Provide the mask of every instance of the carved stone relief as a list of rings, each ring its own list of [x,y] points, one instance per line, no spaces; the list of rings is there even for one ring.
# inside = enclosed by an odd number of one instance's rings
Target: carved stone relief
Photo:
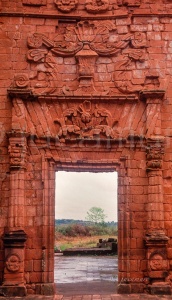
[[[154,252],[156,253],[153,253],[150,257],[149,262],[149,266],[152,271],[157,271],[166,270],[167,268],[167,260],[165,259],[164,258],[162,254],[160,253]]]
[[[27,74],[17,74],[16,76],[15,74],[14,81],[14,86],[20,88],[26,88],[29,84],[29,79]]]
[[[150,141],[150,144],[148,141],[147,150],[147,170],[161,169],[162,165],[162,159],[164,152],[163,145],[163,141],[155,141],[155,143],[152,142],[154,141]]]
[[[37,68],[30,78],[32,82],[32,87],[35,93],[42,94],[47,94],[58,93],[68,95],[76,95],[89,94],[102,95],[114,93],[113,88],[123,93],[135,93],[142,89],[145,83],[145,76],[142,80],[133,81],[132,76],[132,71],[138,68],[136,63],[143,63],[146,58],[146,48],[147,46],[145,33],[138,32],[119,35],[114,21],[107,21],[81,21],[76,24],[72,24],[62,29],[59,25],[59,34],[50,39],[44,35],[36,33],[28,38],[28,47],[30,48],[27,54],[28,60],[37,64]],[[95,87],[95,77],[96,69],[95,69],[97,58],[106,56],[114,58],[112,65],[114,68],[114,88],[111,86],[111,91],[103,85],[100,89]],[[74,57],[76,62],[76,74],[78,81],[78,87],[72,88],[64,84],[59,91],[59,69],[56,57],[68,58],[66,57]],[[18,87],[22,83],[17,83]]]
[[[12,253],[14,254],[12,254],[8,256],[7,255],[6,262],[6,267],[9,272],[16,273],[20,271],[20,266],[21,260],[18,254]]]
[[[94,105],[89,101],[84,101],[83,103],[77,106],[73,106],[72,108],[67,109],[63,111],[63,117],[59,119],[54,120],[55,124],[59,125],[58,126],[58,132],[57,134],[60,139],[63,138],[63,139],[72,138],[74,139],[79,138],[86,138],[93,139],[100,138],[104,139],[108,138],[113,139],[117,136],[117,132],[115,130],[115,126],[117,121],[112,118],[111,113],[107,110],[98,106],[99,105]]]
[[[19,136],[17,137],[10,137],[9,140],[9,145],[8,150],[10,157],[10,167],[13,168],[20,168],[25,167],[26,157],[27,150],[26,137]]]
[[[76,9],[78,2],[78,0],[55,0],[54,2],[56,5],[58,10],[64,13],[68,13]]]
[[[104,12],[108,10],[109,6],[109,0],[86,0],[85,4],[85,8],[87,12],[94,13],[94,14]]]

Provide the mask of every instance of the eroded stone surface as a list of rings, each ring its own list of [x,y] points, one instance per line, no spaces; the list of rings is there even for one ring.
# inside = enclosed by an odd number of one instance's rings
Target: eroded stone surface
[[[171,210],[172,180],[171,162],[172,158],[171,147],[171,139],[172,89],[171,85],[172,21],[171,16],[172,4],[170,0],[114,0],[102,1],[34,0],[12,1],[8,0],[0,2],[0,70],[0,162],[1,166],[0,183],[0,267],[0,287],[5,290],[12,283],[31,294],[54,294],[54,191],[56,170],[67,170],[101,172],[118,170],[119,236],[119,292],[124,293],[169,293],[172,285],[172,231]],[[18,257],[19,270],[14,272],[9,267],[9,256],[13,258],[13,268],[16,263],[13,256]],[[9,235],[16,238],[8,244],[5,238]]]

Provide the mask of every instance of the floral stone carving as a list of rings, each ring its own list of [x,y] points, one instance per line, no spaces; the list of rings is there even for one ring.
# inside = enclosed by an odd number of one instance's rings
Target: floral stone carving
[[[136,32],[122,35],[118,35],[114,22],[109,20],[104,21],[81,21],[76,24],[69,25],[64,29],[65,33],[54,37],[54,39],[50,39],[44,35],[35,33],[34,35],[28,38],[28,42],[29,50],[27,56],[28,60],[38,64],[37,73],[31,79],[35,81],[34,92],[41,94],[50,94],[55,93],[58,89],[59,68],[55,57],[75,57],[76,63],[79,66],[76,70],[76,74],[78,81],[78,88],[71,89],[70,87],[64,85],[60,92],[66,95],[81,95],[85,94],[100,95],[105,95],[109,93],[109,90],[102,85],[98,90],[95,86],[95,68],[97,57],[114,57],[116,58],[113,64],[114,68],[114,88],[116,88],[123,93],[130,93],[137,92],[142,89],[146,78],[143,78],[142,85],[138,79],[137,82],[133,82],[131,78],[132,70],[138,69],[137,68],[136,62],[142,63],[145,59],[146,49],[147,46],[145,33]]]
[[[63,118],[57,119],[54,122],[59,126],[58,136],[60,139],[63,138],[65,139],[74,137],[72,139],[81,138],[93,139],[97,138],[107,139],[106,138],[114,139],[116,135],[115,126],[117,122],[113,120],[111,115],[109,111],[103,108],[101,108],[97,105],[93,106],[90,101],[84,101],[83,103],[75,107],[72,107],[63,111]]]
[[[54,2],[56,5],[58,10],[64,13],[68,13],[75,9],[76,9],[78,2],[78,0],[55,0]]]

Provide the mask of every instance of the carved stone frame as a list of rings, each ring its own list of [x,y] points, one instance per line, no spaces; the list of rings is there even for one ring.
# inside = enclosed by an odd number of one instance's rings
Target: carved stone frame
[[[118,276],[119,284],[118,289],[119,293],[135,293],[138,287],[138,292],[143,292],[145,288],[145,283],[138,281],[136,286],[136,282],[133,283],[130,276],[131,250],[130,244],[131,240],[131,216],[130,201],[131,195],[128,171],[130,170],[130,159],[126,156],[117,157],[114,154],[114,159],[109,159],[107,154],[109,150],[102,152],[104,156],[100,159],[96,158],[96,154],[97,150],[89,150],[93,153],[94,161],[84,157],[82,160],[64,159],[57,157],[53,154],[49,156],[45,154],[41,156],[41,175],[43,186],[43,192],[42,205],[43,209],[42,228],[43,235],[42,248],[42,256],[41,283],[37,285],[36,293],[41,294],[49,295],[54,293],[54,229],[55,183],[55,171],[61,170],[70,171],[112,172],[117,171],[119,176],[118,193],[119,227],[119,278]],[[17,238],[21,238],[20,249],[24,258],[26,236],[24,230],[24,215],[22,215],[13,208],[13,189],[15,189],[15,185],[19,180],[25,181],[25,161],[27,161],[27,151],[28,143],[26,142],[29,136],[27,132],[21,133],[17,127],[19,119],[24,129],[26,128],[27,118],[24,102],[35,97],[30,90],[11,89],[9,93],[13,100],[13,104],[20,103],[21,107],[17,117],[14,109],[13,111],[12,122],[12,129],[9,134],[9,142],[11,147],[17,142],[16,146],[22,146],[17,155],[17,164],[10,151],[10,162],[11,194],[9,216],[9,226],[7,235],[4,238],[4,244],[6,253],[8,253],[8,246],[5,242],[9,235],[18,234]],[[165,235],[163,221],[160,219],[158,224],[154,231],[150,235],[149,228],[145,234],[145,248],[143,252],[145,259],[149,260],[151,253],[157,250],[165,252],[168,239]],[[148,146],[157,143],[163,144],[163,139],[159,135],[156,137],[152,136],[152,132],[148,130],[148,134],[140,143],[137,136],[129,136],[127,141],[116,139],[110,146],[112,152],[113,147],[113,143],[117,143],[123,149],[136,149],[142,147],[145,154],[145,162],[146,160],[146,150]],[[155,109],[160,106],[165,91],[148,91],[141,93],[141,100],[146,100],[147,110],[151,109]],[[153,159],[151,160],[148,153],[147,159],[150,167],[146,169],[147,173],[148,187],[148,199],[151,199],[151,180],[154,173],[162,186],[161,180],[162,174],[161,163],[155,164]],[[22,214],[24,214],[25,208],[25,197],[24,184],[17,190],[19,205],[22,205]],[[163,210],[163,191],[160,195],[157,191],[156,202]],[[162,289],[160,285],[151,287],[151,283],[148,287],[150,292],[156,293],[156,290]],[[69,152],[73,152],[78,151],[77,146],[70,148],[70,140],[67,148]],[[14,240],[9,247],[15,252],[16,245]],[[124,101],[130,100],[131,106],[133,101],[138,101],[134,98],[130,97],[124,99]],[[147,212],[150,220],[152,212],[149,208],[149,203],[147,203],[148,207]],[[165,293],[170,293],[169,285],[165,285]],[[25,285],[20,292],[23,297],[26,292]],[[147,270],[145,270],[145,276],[149,275],[149,264],[147,264]],[[0,290],[6,294],[7,287],[2,286]],[[17,295],[13,287],[10,292],[12,296]],[[163,151],[160,146],[160,161],[162,158]],[[43,100],[44,97],[49,101],[51,96],[41,96]],[[39,142],[40,137],[32,137],[37,140],[35,143]],[[66,149],[64,145],[61,149],[65,153]],[[147,118],[146,127],[151,121]],[[157,115],[158,120],[161,119],[161,115]],[[164,278],[162,278],[162,286],[164,286]],[[98,103],[100,99],[94,98]],[[105,142],[103,139],[99,145]],[[168,274],[168,270],[166,270],[166,277]],[[19,196],[22,190],[22,197]],[[21,279],[24,275],[24,270],[21,277]],[[122,280],[127,278],[127,282]],[[88,143],[92,142],[88,139]]]

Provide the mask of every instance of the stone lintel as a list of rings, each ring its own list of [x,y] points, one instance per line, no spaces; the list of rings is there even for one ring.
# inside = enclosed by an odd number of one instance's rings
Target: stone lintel
[[[74,100],[79,102],[80,101],[86,100],[91,101],[96,101],[111,102],[122,103],[126,101],[127,103],[129,102],[133,103],[138,101],[138,97],[135,95],[128,95],[116,94],[112,96],[106,95],[62,95],[54,94],[50,95],[42,94],[43,95],[35,94],[33,93],[32,89],[26,88],[28,89],[22,88],[11,88],[7,90],[9,96],[12,98],[18,97],[23,100],[30,100],[28,99],[36,100],[38,99],[44,101],[52,101],[56,100],[65,101],[67,100],[73,102]]]

